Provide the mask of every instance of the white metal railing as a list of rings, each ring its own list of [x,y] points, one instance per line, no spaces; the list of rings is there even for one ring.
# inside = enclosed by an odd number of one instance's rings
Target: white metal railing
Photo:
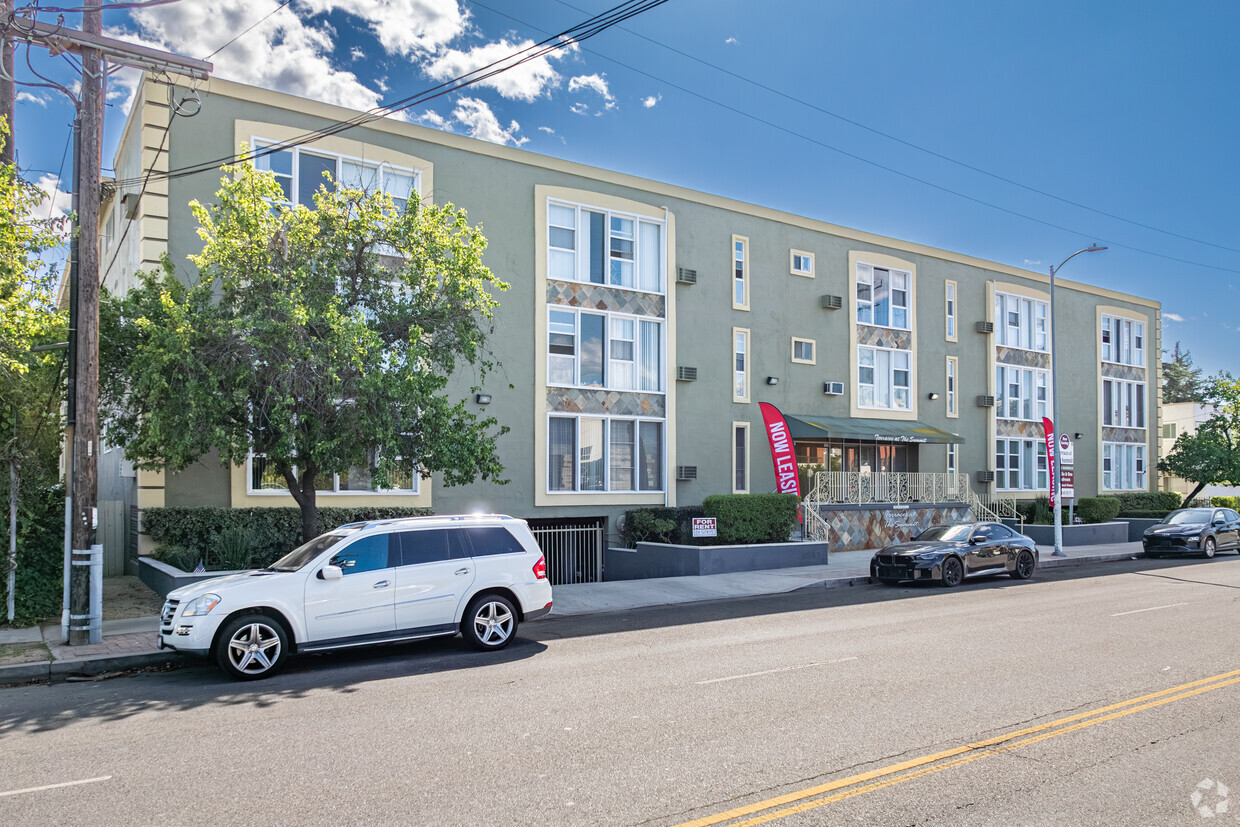
[[[816,507],[802,507],[803,525],[806,539],[824,542],[829,539],[830,525],[821,515]]]
[[[814,474],[805,503],[805,511],[817,513],[817,506],[825,504],[890,504],[964,502],[972,508],[977,519],[995,521],[1005,517],[1018,518],[1014,499],[977,495],[970,487],[968,474],[961,473],[861,472],[822,471]]]

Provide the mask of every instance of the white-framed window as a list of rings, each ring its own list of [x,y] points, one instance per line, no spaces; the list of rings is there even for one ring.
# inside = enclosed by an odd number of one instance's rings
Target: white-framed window
[[[795,363],[816,365],[816,342],[813,340],[794,337],[791,340],[791,361]]]
[[[749,270],[748,239],[745,237],[732,235],[732,244],[733,295],[732,300],[733,309],[749,310]]]
[[[749,455],[749,423],[741,422],[732,422],[732,454],[733,482],[732,493],[749,493],[748,459]]]
[[[958,357],[947,356],[946,361],[946,417],[958,417],[958,390],[957,385],[959,369]]]
[[[1101,318],[1101,361],[1145,367],[1145,324],[1141,321],[1105,314]]]
[[[1049,307],[1048,302],[1019,295],[996,292],[994,299],[994,319],[996,343],[1006,347],[1049,352]]]
[[[1007,439],[1001,438],[996,440],[995,461],[996,489],[1002,490],[1048,491],[1048,468],[1045,439]]]
[[[857,321],[865,324],[909,330],[909,296],[912,276],[909,272],[876,267],[860,262],[857,266],[856,282]]]
[[[548,493],[581,492],[658,492],[664,489],[664,421],[617,417],[565,416],[556,414],[548,416]]]
[[[409,199],[418,197],[421,182],[419,171],[385,164],[379,164],[347,156],[294,146],[254,158],[255,168],[272,172],[283,191],[285,199],[288,203],[314,207],[313,195],[321,186],[329,184],[323,173],[329,173],[332,181],[341,186],[363,190],[369,193],[381,191],[390,195],[398,209],[405,210]],[[256,138],[251,142],[256,150],[272,147],[277,142]]]
[[[732,332],[733,344],[734,392],[734,402],[749,402],[750,398],[748,377],[749,373],[749,329],[733,328]]]
[[[953,281],[945,281],[945,337],[947,341],[957,341],[957,283]]]
[[[814,278],[814,254],[794,249],[790,253],[790,274]]]
[[[1049,372],[1044,370],[1023,368],[1000,364],[996,368],[996,418],[1032,421],[1038,421],[1050,415],[1049,380]]]
[[[1120,443],[1110,443],[1104,442],[1102,447],[1103,451],[1103,480],[1102,489],[1110,491],[1144,491],[1147,487],[1145,456],[1146,445],[1142,444]]]
[[[858,348],[857,398],[859,407],[895,410],[908,410],[911,403],[911,352],[863,346]]]
[[[548,309],[547,384],[551,386],[582,387],[662,392],[665,373],[662,319],[589,311],[552,305]]]
[[[560,201],[548,200],[548,277],[557,280],[585,282],[647,292],[663,293],[665,282],[664,229],[663,222],[643,217]]]
[[[416,494],[420,492],[420,476],[413,471],[412,464],[402,465],[398,471],[389,475],[388,488],[378,488],[373,479],[371,468],[377,466],[377,452],[372,449],[369,454],[367,467],[352,467],[344,474],[319,474],[316,480],[316,493],[321,495]],[[267,460],[264,455],[251,452],[248,456],[245,469],[248,495],[291,495],[284,479]],[[299,473],[294,467],[294,476]]]
[[[1103,379],[1102,386],[1103,425],[1107,426],[1144,429],[1146,425],[1145,414],[1145,403],[1146,383],[1113,379]]]
[[[958,447],[956,443],[948,443],[946,447],[947,451],[946,468],[948,474],[953,475],[957,473],[958,463]],[[954,481],[949,481],[949,485],[954,485]]]
[[[1177,437],[1177,423],[1164,423],[1161,427],[1161,439],[1175,440]]]

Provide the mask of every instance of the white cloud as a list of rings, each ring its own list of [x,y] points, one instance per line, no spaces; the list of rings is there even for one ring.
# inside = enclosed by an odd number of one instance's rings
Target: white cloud
[[[457,0],[299,0],[299,5],[314,14],[342,12],[362,19],[388,54],[408,57],[434,53],[467,31],[470,14]]]
[[[1175,322],[1182,322],[1185,320],[1183,316],[1175,313],[1167,313],[1165,312],[1161,315],[1165,318]]]
[[[350,56],[353,61],[357,61],[365,57],[365,51],[358,46],[354,46],[350,51]]]
[[[528,141],[528,137],[518,135],[520,127],[517,121],[511,121],[507,129],[503,128],[487,103],[477,98],[464,97],[458,100],[453,111],[453,118],[467,128],[468,134],[472,137],[499,144],[510,144],[520,146]]]
[[[476,85],[492,88],[505,98],[532,102],[559,85],[561,77],[551,65],[549,59],[561,60],[569,51],[561,49],[498,73]],[[434,80],[445,81],[457,77],[504,59],[517,52],[534,45],[532,40],[514,44],[506,39],[465,50],[445,49],[427,62],[423,70]]]
[[[47,98],[24,91],[19,91],[16,96],[16,102],[28,102],[36,104],[42,107],[46,107],[47,103]]]
[[[609,90],[609,86],[604,76],[598,74],[575,76],[569,80],[568,91],[572,93],[585,89],[595,92],[604,99],[606,109],[615,108],[616,102]]]
[[[585,115],[589,113],[589,106],[582,102],[578,102],[571,105],[570,109],[574,114]]]
[[[452,127],[450,121],[442,116],[437,112],[433,110],[429,110],[417,116],[410,115],[414,122],[445,131],[452,131]]]
[[[728,37],[725,41],[725,45],[738,45],[739,41],[734,37]]]
[[[541,126],[537,129],[547,134],[552,137],[555,137],[561,140],[562,144],[566,144],[567,142],[565,137],[556,133],[556,132],[553,128],[545,126]]]
[[[39,220],[50,219],[57,222],[59,229],[57,234],[61,236],[62,241],[67,241],[69,237],[69,223],[65,220],[69,214],[72,207],[72,195],[62,190],[60,186],[61,182],[57,176],[50,174],[44,174],[35,182],[35,186],[43,192],[43,198],[32,212],[34,217]]]
[[[656,95],[648,96],[642,100],[642,105],[646,108],[652,108],[661,102],[662,97],[660,93]]]

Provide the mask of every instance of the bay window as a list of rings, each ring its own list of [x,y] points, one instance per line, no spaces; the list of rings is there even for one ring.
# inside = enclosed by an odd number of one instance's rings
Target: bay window
[[[1101,361],[1143,367],[1145,363],[1144,349],[1145,329],[1144,322],[1104,314],[1101,318]]]
[[[547,384],[555,386],[571,386],[657,392],[663,391],[663,326],[661,320],[551,306],[548,310]]]
[[[1049,482],[1047,456],[1045,439],[1007,439],[1001,438],[996,440],[995,459],[995,476],[997,489],[1006,490],[1047,491]]]
[[[996,344],[1008,347],[1047,352],[1049,340],[1049,306],[1047,302],[1022,296],[996,292],[994,299],[994,320]]]
[[[858,407],[900,410],[909,410],[911,401],[911,353],[907,351],[868,347],[858,347]]]
[[[996,417],[1003,419],[1011,419],[1031,421],[1039,421],[1044,417],[1049,417],[1049,373],[1043,370],[1020,368],[1001,364],[996,366]]]
[[[585,282],[627,289],[661,293],[664,289],[663,223],[632,215],[557,201],[548,201],[548,277],[557,280]]]
[[[553,492],[655,492],[663,490],[663,422],[628,418],[556,415],[548,418],[548,491]]]
[[[1103,379],[1102,386],[1103,425],[1112,427],[1145,428],[1145,383],[1111,379]]]
[[[865,324],[909,330],[909,294],[911,282],[911,273],[858,263],[856,277],[857,322]]]
[[[1120,491],[1146,490],[1145,444],[1103,443],[1103,490]]]

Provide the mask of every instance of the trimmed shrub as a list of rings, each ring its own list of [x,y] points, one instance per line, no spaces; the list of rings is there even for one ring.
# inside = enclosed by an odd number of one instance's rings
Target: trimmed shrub
[[[1076,502],[1076,513],[1084,523],[1098,523],[1107,522],[1113,519],[1120,513],[1120,502],[1116,497],[1106,497],[1082,498]]]
[[[718,544],[773,543],[787,541],[796,525],[798,498],[792,494],[736,494],[710,496],[704,499],[702,509],[704,516],[718,518],[718,537],[714,540]]]
[[[1110,495],[1120,503],[1120,511],[1118,516],[1137,516],[1135,512],[1162,512],[1157,516],[1164,516],[1171,511],[1181,507],[1181,495],[1175,492],[1141,492],[1139,493],[1125,493]]]
[[[189,572],[193,571],[199,561],[206,562],[204,557],[193,550],[180,545],[169,544],[160,547],[157,552],[156,559],[182,571]]]
[[[1240,510],[1240,497],[1232,496],[1218,496],[1210,498],[1210,504],[1215,507],[1222,507]]]
[[[222,570],[241,570],[249,568],[253,554],[253,544],[249,535],[242,526],[230,526],[220,533],[216,540],[214,551],[214,562]]]
[[[299,508],[260,508],[238,509],[210,507],[164,507],[145,509],[142,516],[142,529],[157,543],[186,548],[205,561],[210,557],[211,565],[219,565],[214,556],[220,536],[230,530],[242,531],[251,543],[250,565],[262,567],[269,564],[301,544],[301,514]],[[347,523],[368,520],[430,515],[432,511],[422,508],[390,507],[322,507],[318,509],[320,527],[324,532]]]
[[[634,509],[626,512],[620,532],[621,545],[628,548],[634,548],[637,542],[652,542],[691,545],[713,544],[716,538],[692,538],[692,518],[703,516],[702,506],[695,505],[679,507],[655,507]]]

